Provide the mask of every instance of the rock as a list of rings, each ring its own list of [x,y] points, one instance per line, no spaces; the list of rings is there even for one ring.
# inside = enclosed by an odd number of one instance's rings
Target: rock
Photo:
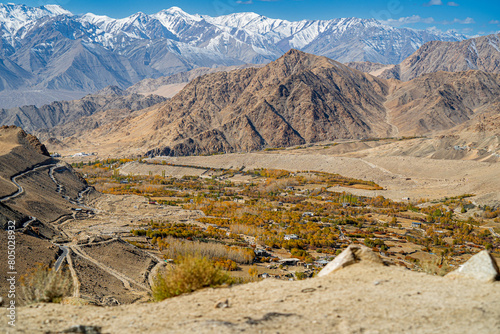
[[[492,282],[500,278],[500,274],[499,269],[495,260],[485,249],[469,259],[466,263],[461,266],[456,270],[446,275],[446,277],[451,278],[458,278],[462,277],[466,278],[470,278],[486,282]]]
[[[117,299],[112,296],[106,296],[101,299],[101,304],[104,306],[116,306],[121,304]]]
[[[92,326],[76,325],[78,326],[74,326],[62,331],[62,333],[73,333],[92,334],[101,334],[102,328],[98,326]]]
[[[347,248],[332,261],[319,272],[318,277],[325,276],[335,271],[356,263],[363,261],[379,264],[384,264],[380,257],[367,247],[362,245],[351,245]]]
[[[223,299],[219,301],[213,306],[216,308],[228,308],[229,306],[229,304],[228,299]]]
[[[3,305],[3,299],[4,298],[0,297],[0,307],[4,306]]]

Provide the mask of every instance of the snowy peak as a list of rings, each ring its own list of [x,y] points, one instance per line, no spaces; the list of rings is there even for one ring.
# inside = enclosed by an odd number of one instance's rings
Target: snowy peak
[[[58,5],[48,5],[37,7],[30,7],[25,5],[9,4],[0,4],[0,28],[2,31],[2,36],[9,39],[20,30],[25,27],[28,26],[35,21],[43,18],[61,15],[72,15],[72,13],[64,9]]]
[[[158,14],[161,13],[177,16],[182,17],[186,19],[194,21],[198,21],[202,20],[202,17],[198,15],[193,15],[189,14],[181,9],[181,8],[174,6],[170,8],[159,12]]]
[[[41,18],[47,16],[68,15],[72,15],[72,13],[64,9],[58,5],[48,5],[37,7],[30,7],[25,5],[9,4],[0,4],[0,22],[4,22],[3,23],[11,21],[24,22]]]
[[[146,78],[170,75],[200,67],[213,67],[249,64],[264,64],[274,61],[291,49],[295,49],[341,62],[366,61],[387,64],[399,63],[428,41],[463,41],[463,36],[437,31],[390,27],[372,19],[348,18],[334,18],[330,20],[313,20],[291,21],[270,18],[254,13],[237,13],[215,17],[188,14],[179,7],[172,7],[151,15],[140,12],[121,19],[89,13],[82,15],[74,15],[58,5],[31,7],[23,5],[0,5],[0,56],[10,67],[0,66],[0,90],[13,86],[31,89],[66,89],[90,92],[112,85],[126,87]]]
[[[73,15],[71,12],[65,9],[58,5],[53,5],[49,4],[49,5],[42,6],[39,8],[44,9],[45,9],[55,15]]]
[[[161,21],[162,23],[165,22],[165,25],[168,29],[168,25],[170,25],[170,22],[177,21],[182,21],[188,24],[190,24],[202,21],[204,18],[199,15],[192,15],[185,12],[179,7],[171,7],[171,8],[164,10],[150,16]]]

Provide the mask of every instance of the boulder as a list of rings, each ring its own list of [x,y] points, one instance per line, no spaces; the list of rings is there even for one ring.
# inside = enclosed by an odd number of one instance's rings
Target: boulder
[[[446,277],[451,278],[470,278],[486,282],[492,282],[500,278],[500,274],[499,269],[495,260],[486,250],[480,252],[469,259],[466,263],[462,265],[456,270],[446,275]]]
[[[383,264],[382,259],[369,248],[365,246],[361,245],[353,244],[348,247],[324,268],[319,272],[318,277],[325,276],[335,271],[356,263],[363,261],[378,264]]]

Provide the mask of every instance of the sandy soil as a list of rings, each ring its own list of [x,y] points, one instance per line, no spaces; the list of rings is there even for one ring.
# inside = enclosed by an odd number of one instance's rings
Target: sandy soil
[[[54,332],[63,330],[75,325],[87,325],[102,326],[103,333],[231,333],[239,332],[260,333],[494,333],[500,332],[500,283],[481,283],[465,280],[455,280],[413,272],[395,267],[386,267],[360,263],[346,268],[325,277],[292,282],[285,282],[272,279],[231,288],[211,289],[167,300],[160,303],[110,307],[54,305],[38,305],[18,309],[18,333]],[[217,301],[228,299],[229,308],[213,308]],[[5,312],[3,308],[0,313],[3,319]],[[0,329],[6,329],[4,321]]]
[[[173,84],[167,85],[162,86],[156,90],[151,92],[147,91],[142,92],[141,90],[139,94],[147,95],[152,94],[159,95],[167,98],[171,98],[174,96],[184,88],[187,84],[188,83],[181,83],[177,84]]]
[[[349,187],[349,191],[359,195],[372,196],[381,195],[394,200],[402,200],[405,196],[413,199],[422,198],[431,200],[462,195],[468,193],[476,194],[475,201],[479,204],[500,204],[500,177],[500,164],[472,161],[440,160],[412,157],[351,157],[322,154],[318,150],[310,153],[286,150],[284,151],[218,155],[211,156],[175,157],[163,157],[157,159],[165,160],[169,163],[214,168],[231,168],[235,169],[243,167],[247,169],[262,168],[272,168],[299,171],[310,170],[337,173],[344,176],[373,181],[384,187],[383,191],[354,190]]]
[[[183,176],[196,176],[209,175],[209,169],[199,168],[178,167],[174,166],[162,165],[157,165],[143,164],[136,162],[132,162],[123,166],[120,170],[120,175],[149,175],[150,172],[153,175],[162,175],[162,172],[165,172],[165,176],[170,176],[180,178]]]
[[[73,219],[63,222],[60,227],[70,234],[79,238],[104,235],[113,236],[119,236],[123,233],[129,234],[130,230],[138,228],[151,220],[167,221],[166,220],[185,222],[188,221],[194,223],[197,218],[205,215],[200,211],[187,211],[179,207],[155,205],[149,204],[146,198],[139,196],[125,196],[103,195],[87,204],[95,210],[95,215],[88,217],[83,217],[77,220]]]
[[[73,267],[77,273],[78,279],[80,284],[79,291],[81,297],[103,302],[107,299],[114,299],[120,303],[130,303],[140,299],[140,296],[134,294],[129,291],[120,280],[104,270],[96,266],[95,264],[71,251],[70,255],[73,263]]]

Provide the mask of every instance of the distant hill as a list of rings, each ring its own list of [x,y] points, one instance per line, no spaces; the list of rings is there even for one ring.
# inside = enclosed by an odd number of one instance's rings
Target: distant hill
[[[388,79],[393,78],[404,81],[408,81],[427,73],[432,73],[440,71],[453,72],[476,70],[492,73],[500,74],[500,33],[491,35],[474,38],[462,41],[452,42],[432,41],[425,44],[399,64],[394,66],[367,62],[350,62],[345,64],[351,67],[379,77]]]
[[[50,104],[39,107],[32,105],[8,109],[0,109],[0,125],[13,125],[21,127],[30,132],[50,129],[56,126],[68,123],[104,110],[120,110],[121,117],[124,117],[132,111],[143,109],[166,100],[165,98],[155,95],[150,95],[146,96],[135,94],[126,94],[122,90],[116,87],[111,87],[92,95],[88,95],[78,100],[53,102]],[[99,123],[95,124],[87,124],[89,129],[97,127]],[[65,133],[66,136],[72,135],[76,132],[70,130]]]

